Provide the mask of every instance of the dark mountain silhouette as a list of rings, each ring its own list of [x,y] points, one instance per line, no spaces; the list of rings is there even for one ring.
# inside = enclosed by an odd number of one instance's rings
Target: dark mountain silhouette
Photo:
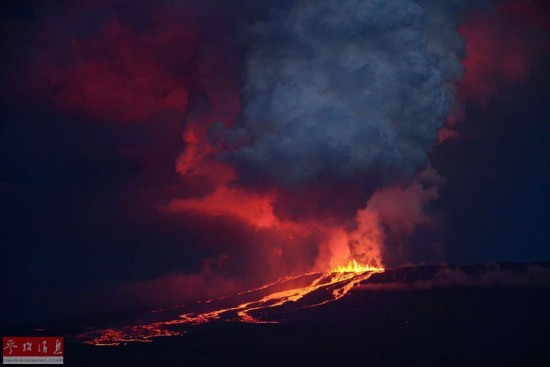
[[[5,329],[3,335],[66,335],[65,365],[86,366],[102,365],[155,366],[189,365],[196,366],[336,366],[546,366],[550,364],[550,262],[533,264],[496,263],[466,266],[426,266],[408,267],[369,274],[341,297],[336,299],[333,292],[366,274],[351,274],[335,282],[333,276],[314,273],[285,278],[264,287],[219,299],[151,311],[137,311],[56,321],[44,327],[44,331],[33,330],[28,326]],[[287,289],[305,289],[313,285],[317,288],[295,300],[277,304]],[[113,343],[119,346],[96,346]]]

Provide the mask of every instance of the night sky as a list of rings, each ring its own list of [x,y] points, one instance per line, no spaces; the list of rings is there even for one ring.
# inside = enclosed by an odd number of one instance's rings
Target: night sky
[[[7,324],[113,310],[171,304],[227,294],[289,274],[328,269],[350,259],[390,267],[424,264],[471,264],[495,261],[529,262],[550,260],[549,211],[550,103],[550,14],[546,1],[328,1],[108,1],[2,1],[0,77],[2,252],[2,295],[0,323]]]

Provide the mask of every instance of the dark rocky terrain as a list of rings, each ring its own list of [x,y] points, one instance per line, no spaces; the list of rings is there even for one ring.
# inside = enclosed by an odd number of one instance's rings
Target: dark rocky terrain
[[[195,325],[178,325],[179,336],[154,338],[152,342],[100,347],[84,344],[76,337],[88,324],[100,327],[168,320],[182,313],[183,309],[213,307],[200,304],[153,313],[133,312],[50,322],[41,333],[51,335],[65,335],[65,364],[69,366],[546,366],[550,365],[550,263],[528,264],[500,264],[455,267],[433,266],[403,268],[376,274],[342,298],[318,307],[302,308],[305,304],[322,300],[327,290],[320,289],[298,301],[259,311],[254,316],[279,322],[267,324],[216,321]],[[31,326],[3,327],[2,335],[36,335]],[[230,297],[216,302],[226,304],[232,301]]]

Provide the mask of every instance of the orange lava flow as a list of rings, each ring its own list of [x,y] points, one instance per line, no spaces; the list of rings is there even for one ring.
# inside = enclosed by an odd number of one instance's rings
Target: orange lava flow
[[[184,333],[182,332],[171,330],[166,327],[170,325],[170,321],[148,324],[106,329],[82,333],[76,337],[84,341],[82,343],[98,346],[117,346],[122,344],[124,345],[131,342],[152,342],[152,338],[159,337],[180,335]]]
[[[130,342],[149,342],[153,337],[179,335],[185,333],[175,328],[175,325],[195,325],[215,321],[222,321],[252,323],[278,323],[279,321],[264,315],[266,311],[293,302],[301,301],[297,308],[305,309],[320,306],[337,300],[345,296],[352,288],[368,279],[374,274],[383,272],[384,268],[362,265],[352,260],[347,266],[338,267],[329,272],[321,273],[309,273],[297,276],[285,277],[256,289],[239,293],[237,297],[265,290],[272,286],[282,285],[286,282],[303,277],[314,277],[308,285],[287,290],[274,292],[252,301],[243,302],[231,307],[222,308],[202,313],[186,313],[181,315],[176,319],[148,324],[132,326],[116,329],[108,329],[93,331],[81,334],[77,338],[82,339],[85,344],[98,345],[118,345]],[[206,304],[225,299],[221,298],[207,301]]]

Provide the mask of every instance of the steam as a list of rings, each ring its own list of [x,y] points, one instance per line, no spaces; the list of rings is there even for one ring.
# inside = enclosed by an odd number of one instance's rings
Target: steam
[[[377,213],[368,209],[358,212],[358,220],[359,224],[357,230],[352,233],[348,242],[351,257],[360,263],[382,268],[381,245],[383,242],[384,235],[379,224],[380,219]]]
[[[376,225],[378,231],[384,234],[382,242],[384,262],[388,265],[402,265],[412,261],[427,261],[439,263],[443,260],[443,253],[442,242],[437,238],[440,230],[440,224],[432,204],[439,196],[439,187],[444,184],[444,180],[431,166],[417,175],[408,186],[396,185],[385,187],[378,190],[369,198],[365,209],[358,212],[357,219],[360,227],[365,225],[365,212],[370,212],[378,218],[375,223],[370,222],[371,226]],[[425,238],[420,241],[412,241],[411,239],[419,228],[429,230],[431,234],[429,239]],[[420,258],[415,258],[416,254],[422,254]]]

